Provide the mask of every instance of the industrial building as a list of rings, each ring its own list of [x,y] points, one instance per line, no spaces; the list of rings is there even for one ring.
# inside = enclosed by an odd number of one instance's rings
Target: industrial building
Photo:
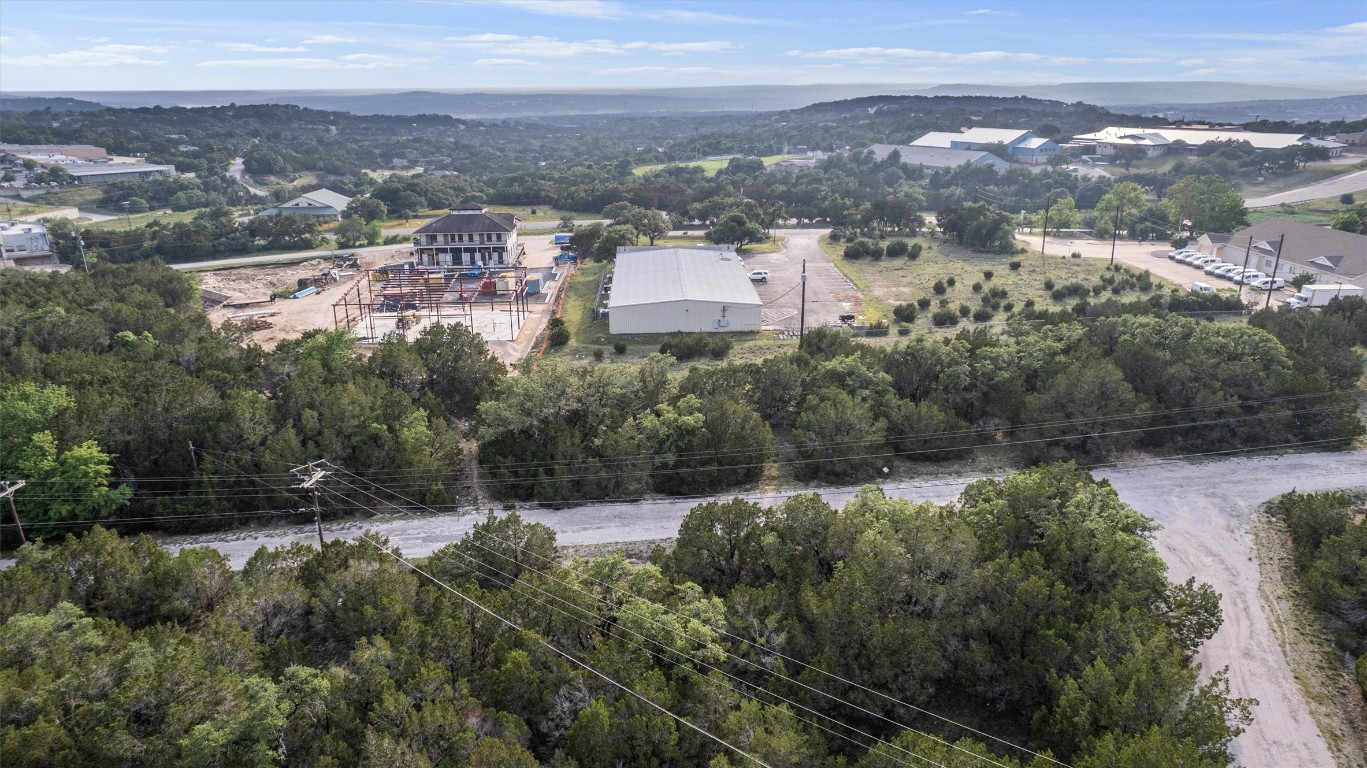
[[[730,248],[629,247],[618,249],[608,302],[610,334],[636,334],[688,332],[760,331],[762,303],[739,256]]]
[[[170,177],[176,174],[174,165],[162,165],[142,163],[72,163],[59,165],[73,177],[77,184],[98,184],[119,181],[126,181]]]
[[[958,167],[967,164],[973,166],[985,166],[1000,171],[1005,169],[1009,166],[1008,162],[986,151],[955,149],[908,145],[874,144],[869,148],[877,160],[882,161],[895,150],[899,155],[903,164],[915,166],[931,170]]]
[[[9,267],[27,267],[57,265],[57,259],[51,247],[44,225],[40,223],[21,221],[0,221],[0,268]]]

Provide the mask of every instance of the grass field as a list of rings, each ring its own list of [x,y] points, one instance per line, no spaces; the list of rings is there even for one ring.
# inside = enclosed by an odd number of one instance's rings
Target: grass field
[[[112,219],[87,225],[89,229],[122,231],[132,228],[139,228],[158,220],[168,224],[190,221],[205,209],[176,212],[163,209],[159,209],[142,214],[120,215]]]
[[[1367,161],[1354,164],[1316,164],[1300,170],[1284,174],[1267,174],[1262,182],[1255,181],[1256,176],[1241,175],[1231,180],[1235,190],[1247,197],[1259,197],[1294,189],[1315,182],[1367,167]]]
[[[988,323],[1007,320],[1006,302],[1011,302],[1016,310],[1022,308],[1027,300],[1033,300],[1038,309],[1058,309],[1072,306],[1079,300],[1076,296],[1054,301],[1045,287],[1045,280],[1052,280],[1057,288],[1076,281],[1090,286],[1099,285],[1102,277],[1111,274],[1106,263],[1096,259],[1076,259],[1028,254],[1007,255],[979,253],[939,238],[908,239],[923,244],[923,255],[914,260],[903,257],[874,260],[850,260],[843,257],[844,243],[831,243],[824,237],[821,245],[837,266],[863,294],[865,319],[884,319],[896,325],[891,309],[899,303],[914,303],[923,296],[932,300],[931,308],[918,311],[913,328],[931,330],[930,314],[939,308],[939,300],[946,300],[952,309],[964,303],[974,310],[982,306],[982,295],[994,287],[1006,290],[1008,295],[999,299],[1004,305]],[[1153,276],[1154,287],[1149,293],[1129,289],[1116,296],[1106,287],[1100,296],[1127,299],[1148,295],[1165,288],[1161,280]],[[947,284],[943,295],[936,295],[932,289],[937,280],[942,280]],[[1010,270],[1009,263],[1018,260],[1022,264],[1018,270]],[[972,291],[973,283],[981,283],[982,293]],[[960,326],[974,323],[967,319],[960,319]],[[991,280],[984,277],[986,269],[993,273]],[[955,285],[947,286],[950,277],[955,278]]]
[[[1310,224],[1329,224],[1335,214],[1342,212],[1348,207],[1341,203],[1337,196],[1293,204],[1285,204],[1269,208],[1252,209],[1248,211],[1249,224],[1256,224],[1271,218],[1284,218]],[[1359,194],[1358,199],[1367,200],[1367,194]]]
[[[727,166],[729,162],[729,160],[704,160],[646,165],[636,167],[632,169],[633,174],[640,176],[646,173],[674,166],[696,166],[702,168],[707,176],[712,176],[719,170]],[[765,156],[760,158],[766,165],[770,165],[781,160],[802,157],[802,155],[793,155],[777,155]]]

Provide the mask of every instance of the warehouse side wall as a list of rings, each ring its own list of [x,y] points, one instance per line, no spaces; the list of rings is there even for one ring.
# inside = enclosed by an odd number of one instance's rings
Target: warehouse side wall
[[[683,332],[753,332],[761,330],[761,305],[739,305],[691,300],[681,300],[656,304],[614,307],[609,316],[610,334],[637,334]],[[719,326],[718,321],[726,323]]]

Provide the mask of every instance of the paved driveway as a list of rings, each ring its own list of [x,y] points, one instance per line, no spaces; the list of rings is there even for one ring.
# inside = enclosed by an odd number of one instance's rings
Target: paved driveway
[[[1367,168],[1328,178],[1302,187],[1263,197],[1246,199],[1245,204],[1247,208],[1262,208],[1308,201],[1367,190]]]
[[[856,289],[838,270],[820,246],[819,240],[828,230],[792,229],[775,231],[786,240],[780,252],[743,257],[748,270],[767,269],[771,275],[766,283],[756,283],[756,289],[764,306],[761,312],[762,328],[795,331],[799,328],[802,294],[800,284],[803,260],[807,261],[806,328],[812,328],[837,321],[840,314],[858,314],[863,304]]]

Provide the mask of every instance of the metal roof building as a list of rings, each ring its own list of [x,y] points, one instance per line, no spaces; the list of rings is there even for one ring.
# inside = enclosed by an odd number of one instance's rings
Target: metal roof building
[[[693,332],[760,331],[762,305],[743,263],[733,250],[727,248],[631,247],[618,249],[609,302],[609,329],[611,334],[629,334]]]

